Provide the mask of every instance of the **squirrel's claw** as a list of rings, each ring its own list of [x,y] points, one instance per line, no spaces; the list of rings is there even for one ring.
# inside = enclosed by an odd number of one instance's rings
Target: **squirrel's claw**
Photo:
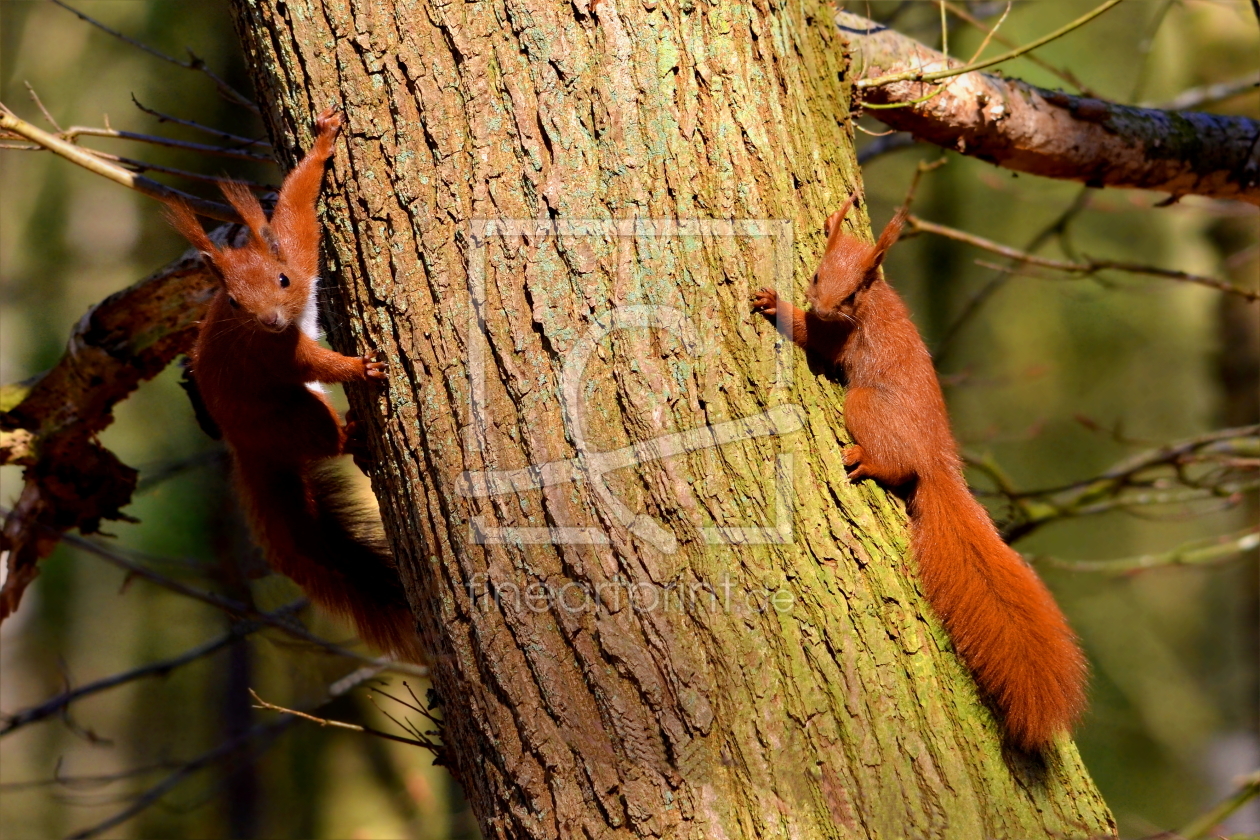
[[[777,294],[774,290],[763,288],[756,292],[750,297],[751,311],[768,316],[773,316],[777,314],[777,305],[778,299]]]
[[[365,377],[369,379],[378,380],[384,380],[387,376],[387,366],[385,362],[376,360],[374,354],[366,354],[360,358],[364,364]]]
[[[342,125],[342,119],[341,114],[335,106],[330,106],[316,118],[315,126],[317,134],[322,135],[330,134],[334,136],[338,133]]]

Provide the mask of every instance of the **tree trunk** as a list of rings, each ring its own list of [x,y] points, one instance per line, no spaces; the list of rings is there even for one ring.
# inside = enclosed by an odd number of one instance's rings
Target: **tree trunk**
[[[488,837],[1094,837],[1114,834],[1111,818],[1069,741],[1044,763],[1002,752],[998,729],[918,591],[907,555],[902,507],[876,488],[845,481],[841,388],[746,311],[750,290],[774,284],[796,300],[822,249],[821,222],[857,185],[842,45],[823,3],[748,4],[402,0],[234,0],[236,18],[274,136],[291,160],[310,143],[313,115],[332,101],[345,107],[348,125],[325,185],[331,312],[341,350],[379,349],[391,368],[387,389],[352,389],[351,402],[371,429],[378,466],[373,477],[422,633],[432,653],[452,765]]]

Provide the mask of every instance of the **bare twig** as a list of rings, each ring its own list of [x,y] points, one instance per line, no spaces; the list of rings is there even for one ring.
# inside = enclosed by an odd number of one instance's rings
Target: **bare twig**
[[[1149,24],[1142,38],[1138,43],[1138,51],[1139,55],[1133,88],[1128,97],[1128,101],[1135,101],[1140,99],[1148,79],[1149,60],[1159,31],[1162,27],[1175,0],[1164,0]]]
[[[256,726],[185,763],[165,779],[147,790],[121,811],[102,822],[69,835],[67,840],[86,840],[95,837],[128,820],[152,806],[187,777],[204,768],[233,755],[254,741],[263,738],[273,738],[295,724],[300,719],[292,715],[285,715],[272,722]],[[325,703],[344,695],[357,686],[379,674],[382,669],[378,667],[362,668],[331,685]]]
[[[150,171],[173,175],[190,180],[211,184],[240,183],[256,191],[265,192],[274,192],[278,189],[273,185],[256,183],[237,178],[213,176],[181,169],[154,164],[85,147],[80,147],[84,151],[102,160],[118,163],[133,172],[141,173]],[[0,144],[0,149],[19,151],[46,151],[45,147],[35,144]]]
[[[114,827],[132,818],[153,805],[186,778],[200,770],[231,756],[246,747],[253,741],[263,738],[273,738],[295,723],[296,718],[282,718],[269,724],[255,727],[231,739],[183,764],[174,772],[139,796],[129,805],[121,811],[100,823],[67,836],[67,840],[85,840],[99,836]]]
[[[854,83],[858,89],[866,89],[903,81],[924,82],[935,81],[987,68],[1023,55],[1065,35],[1084,25],[1120,3],[1123,0],[1108,0],[1087,14],[1056,30],[1022,47],[992,58],[957,67],[932,72],[912,71],[890,74],[872,79],[861,79]]]
[[[1195,110],[1255,91],[1260,88],[1260,70],[1241,78],[1189,89],[1184,91],[1164,104],[1150,104],[1146,106],[1166,110]]]
[[[143,112],[157,118],[160,123],[170,123],[185,126],[211,135],[230,145],[244,147],[253,146],[261,148],[270,149],[271,145],[268,141],[242,137],[193,121],[180,118],[163,113],[144,105],[132,94],[131,98],[136,107]]]
[[[880,156],[903,148],[907,148],[916,144],[916,140],[907,132],[892,132],[878,136],[857,153],[858,164],[863,165]]]
[[[108,34],[161,60],[182,68],[202,73],[212,80],[218,90],[226,99],[247,109],[256,115],[261,116],[261,112],[253,101],[237,91],[209,69],[201,59],[189,51],[190,58],[186,63],[179,60],[111,28],[81,12],[61,0],[49,0],[56,5],[74,14],[82,20],[100,29]]]
[[[294,622],[275,615],[258,611],[245,604],[218,594],[189,586],[152,570],[112,551],[94,541],[71,535],[61,535],[63,542],[92,554],[138,577],[238,617],[276,628],[336,655],[352,659],[372,666],[427,677],[429,669],[411,663],[367,656],[348,649],[315,635]]]
[[[1238,789],[1229,797],[1178,831],[1176,835],[1187,840],[1200,840],[1211,835],[1217,826],[1235,812],[1260,794],[1260,770],[1256,770],[1241,778],[1238,783]],[[1257,17],[1260,18],[1260,6],[1257,6]]]
[[[142,666],[63,692],[36,706],[5,716],[5,723],[0,729],[0,738],[25,726],[48,718],[82,698],[140,679],[152,676],[164,676],[189,663],[208,656],[253,633],[265,625],[261,622],[252,621],[239,624],[221,637],[193,648],[179,656]],[[278,619],[285,620],[308,603],[304,598],[284,606],[268,614]]]
[[[47,109],[31,84],[28,81],[24,83],[32,100],[37,106],[47,121],[56,131],[61,132],[62,130],[60,126]]]
[[[17,134],[88,170],[128,188],[162,201],[181,200],[186,202],[199,214],[224,221],[240,223],[240,218],[232,208],[225,204],[209,201],[172,189],[141,175],[133,173],[122,167],[103,160],[65,140],[47,132],[19,118],[0,102],[0,128]]]
[[[200,173],[159,165],[96,150],[83,148],[85,151],[102,160],[113,162],[125,167],[130,171],[140,173],[153,171],[172,175],[194,181],[211,184],[239,183],[259,192],[276,192],[276,186],[246,181],[241,179],[207,175]],[[41,146],[26,147],[31,150],[42,150]]]
[[[274,163],[274,159],[269,155],[254,153],[239,148],[218,146],[177,140],[156,135],[150,135],[114,129],[109,127],[101,128],[86,126],[72,126],[57,136],[72,143],[79,137],[96,137],[128,140],[195,152],[201,154],[224,157],[260,163]]]
[[[933,350],[934,363],[939,367],[944,363],[954,346],[954,341],[966,326],[977,316],[984,306],[1016,273],[1018,263],[1014,262],[1009,266],[1000,267],[981,289],[969,298],[961,313],[949,325],[939,343]],[[1049,224],[1044,227],[1031,238],[1023,251],[1030,253],[1040,248],[1056,233],[1062,241],[1068,225],[1087,205],[1091,189],[1087,187],[1080,190],[1069,205]]]
[[[952,14],[985,33],[994,40],[1008,47],[1014,48],[1018,45],[1012,40],[998,33],[996,27],[991,29],[964,8],[947,0],[937,0]],[[1024,58],[1068,83],[1082,94],[1088,96],[1094,96],[1093,91],[1087,87],[1069,70],[1055,66],[1033,54],[1027,54]]]
[[[917,163],[915,173],[904,197],[902,207],[908,211],[912,204],[923,176],[945,165],[949,161],[945,155],[930,163],[921,160]]]
[[[1239,296],[1249,301],[1260,300],[1260,291],[1244,289],[1219,279],[1186,272],[1124,261],[1104,260],[1089,258],[1082,262],[1074,262],[1038,256],[1012,248],[964,231],[930,222],[912,215],[907,218],[907,224],[912,232],[926,232],[965,243],[1009,258],[1022,265],[1033,265],[1074,274],[1092,275],[1105,270],[1114,270],[1198,284]]]
[[[441,745],[435,743],[423,738],[412,738],[394,735],[370,727],[318,717],[307,713],[273,704],[262,700],[254,690],[250,688],[249,692],[256,704],[254,708],[270,710],[294,716],[317,724],[323,727],[332,727],[371,735],[396,742],[422,747],[430,750],[436,755],[441,755]]]
[[[1083,572],[1130,573],[1161,567],[1203,565],[1219,562],[1254,549],[1260,545],[1260,527],[1254,527],[1232,534],[1188,542],[1169,551],[1126,558],[1095,561],[1067,560],[1049,557],[1036,557],[1033,561],[1066,570]]]
[[[1260,455],[1260,425],[1214,431],[1148,449],[1118,463],[1101,475],[1060,487],[1018,492],[993,462],[968,458],[968,463],[989,475],[1014,511],[1015,521],[1002,530],[1008,541],[1017,540],[1052,522],[1120,509],[1132,513],[1137,509],[1217,500],[1226,505],[1236,504],[1243,493],[1253,491],[1260,485],[1260,473],[1255,464]]]
[[[16,782],[0,783],[0,792],[14,792],[38,788],[56,786],[85,789],[107,785],[117,781],[121,781],[161,770],[170,770],[179,766],[177,762],[166,761],[106,774],[79,776],[61,776],[62,761],[60,757],[56,764],[52,778]]]

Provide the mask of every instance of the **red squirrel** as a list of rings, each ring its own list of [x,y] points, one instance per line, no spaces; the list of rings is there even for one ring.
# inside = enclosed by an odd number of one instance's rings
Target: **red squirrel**
[[[912,544],[927,598],[948,631],[960,656],[1001,712],[1011,743],[1029,752],[1048,747],[1057,733],[1070,727],[1084,705],[1085,662],[1074,635],[1049,591],[1023,559],[1003,542],[986,511],[968,491],[931,357],[899,296],[882,277],[881,262],[899,236],[907,208],[899,210],[873,245],[840,230],[856,193],[826,221],[827,247],[807,293],[809,312],[780,300],[774,290],[764,288],[751,296],[752,310],[774,320],[780,331],[800,347],[841,368],[846,379],[845,424],[854,443],[844,449],[843,460],[851,480],[866,478],[907,491]]]
[[[319,346],[316,307],[320,236],[316,207],[324,169],[341,126],[341,117],[330,108],[316,119],[316,144],[283,180],[270,222],[257,198],[242,184],[226,183],[222,191],[249,228],[250,238],[242,248],[221,248],[213,244],[186,203],[168,203],[166,218],[197,250],[221,283],[201,324],[192,354],[192,371],[206,411],[218,427],[231,453],[235,483],[253,534],[272,566],[298,583],[314,601],[351,619],[367,642],[417,663],[424,658],[396,566],[374,516],[360,509],[328,460],[347,452],[347,430],[317,383],[383,380],[385,366],[370,355],[350,357]]]

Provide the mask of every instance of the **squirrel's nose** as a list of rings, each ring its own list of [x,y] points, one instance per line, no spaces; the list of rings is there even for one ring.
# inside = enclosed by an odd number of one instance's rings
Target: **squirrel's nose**
[[[273,311],[259,316],[260,323],[269,329],[279,329],[283,322],[282,315],[278,312]]]

